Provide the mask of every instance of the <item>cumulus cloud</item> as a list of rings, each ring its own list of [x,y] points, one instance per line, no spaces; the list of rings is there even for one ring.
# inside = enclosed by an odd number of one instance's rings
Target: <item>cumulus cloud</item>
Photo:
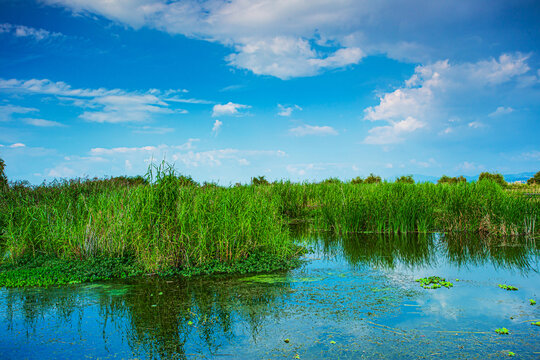
[[[27,37],[39,41],[51,38],[61,38],[65,36],[61,33],[57,32],[52,32],[42,29],[38,29],[21,25],[15,25],[8,23],[0,24],[0,33],[7,33],[12,35],[16,37]]]
[[[391,0],[374,2],[350,0],[316,0],[312,1],[296,0],[233,0],[229,1],[197,0],[172,1],[166,0],[42,0],[48,4],[62,6],[69,9],[75,14],[99,15],[119,24],[130,26],[136,29],[147,27],[167,32],[220,43],[231,48],[232,52],[226,59],[230,65],[251,71],[256,74],[275,76],[284,79],[300,76],[311,76],[326,70],[358,63],[367,54],[383,54],[396,59],[418,62],[420,54],[433,58],[445,58],[457,48],[469,44],[463,51],[471,52],[479,47],[479,43],[471,43],[470,39],[477,35],[486,36],[486,28],[492,29],[504,14],[513,12],[521,5],[501,0],[469,2],[457,5],[445,2],[434,3],[428,0],[412,0],[405,3],[399,0]],[[483,39],[486,45],[496,40],[503,41],[494,34],[492,39]],[[450,25],[455,30],[450,35],[447,30]],[[519,27],[518,20],[511,24]],[[477,22],[481,13],[483,21]]]
[[[404,141],[404,135],[411,133],[418,129],[424,128],[426,124],[412,117],[407,117],[405,120],[394,122],[391,125],[375,127],[368,131],[368,136],[364,140],[364,144],[385,145],[397,143]]]
[[[456,117],[449,116],[448,111],[462,106],[459,102],[463,97],[478,98],[482,92],[486,92],[496,86],[513,81],[517,81],[530,70],[527,63],[528,55],[517,53],[513,54],[503,54],[496,59],[484,60],[472,63],[451,64],[448,60],[439,61],[429,65],[417,66],[413,75],[405,81],[404,86],[380,96],[379,103],[364,110],[364,120],[373,121],[385,121],[388,125],[372,128],[364,142],[371,144],[389,144],[403,141],[403,135],[428,126],[441,127],[443,120]],[[469,127],[476,128],[483,126],[480,121],[469,122]],[[444,130],[440,130],[440,134],[449,134],[453,129],[447,126]]]
[[[64,82],[56,82],[46,79],[32,79],[28,80],[10,79],[0,79],[0,89],[24,95],[51,95],[60,100],[70,102],[74,105],[85,109],[79,117],[87,121],[103,123],[143,122],[152,119],[154,115],[165,114],[186,114],[187,110],[172,107],[165,99],[173,93],[182,92],[184,90],[169,90],[162,92],[156,89],[151,89],[145,92],[138,91],[130,92],[120,89],[107,89],[103,88],[93,89],[77,89]],[[27,112],[37,110],[27,108],[15,107],[8,105],[5,109],[0,108],[0,117],[4,114]]]
[[[212,131],[215,135],[217,135],[221,128],[223,124],[223,122],[217,119],[216,119],[213,126]]]
[[[279,104],[278,105],[279,110],[278,115],[281,116],[287,117],[291,115],[294,110],[300,110],[301,112],[302,108],[301,107],[297,105],[291,106],[286,106]]]
[[[329,126],[314,126],[305,124],[291,129],[290,128],[289,133],[295,136],[303,136],[316,135],[321,136],[332,135],[336,135],[339,133],[335,129]]]
[[[237,116],[242,114],[239,110],[251,108],[251,106],[247,105],[232,103],[233,102],[229,102],[225,104],[218,104],[214,105],[212,115],[213,117],[222,116]]]

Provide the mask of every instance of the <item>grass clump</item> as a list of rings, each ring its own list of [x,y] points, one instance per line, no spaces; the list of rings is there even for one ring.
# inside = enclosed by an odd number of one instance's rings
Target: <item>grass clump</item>
[[[450,282],[443,278],[436,276],[429,276],[431,277],[417,279],[414,281],[419,282],[420,282],[420,285],[425,289],[435,289],[443,287],[449,288],[453,287],[453,283]]]
[[[498,284],[499,287],[508,291],[517,291],[518,289],[517,287],[510,285],[502,284]]]
[[[495,329],[495,332],[498,334],[506,334],[506,335],[510,333],[508,329],[503,327],[504,328],[499,328]]]

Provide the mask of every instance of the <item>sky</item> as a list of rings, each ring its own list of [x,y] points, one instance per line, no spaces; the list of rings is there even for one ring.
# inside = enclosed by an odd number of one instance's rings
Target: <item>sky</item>
[[[0,0],[0,157],[5,160],[7,178],[36,184],[61,178],[145,175],[150,163],[169,162],[181,173],[200,181],[214,181],[226,186],[261,175],[271,180],[314,181],[335,177],[345,180],[374,173],[388,179],[401,175],[473,175],[485,171],[505,173],[536,172],[540,169],[540,2],[533,0],[456,0],[452,1],[414,0],[228,0]]]

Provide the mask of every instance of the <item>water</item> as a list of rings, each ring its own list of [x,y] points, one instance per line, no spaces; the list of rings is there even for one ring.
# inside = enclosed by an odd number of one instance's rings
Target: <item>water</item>
[[[436,234],[427,236],[410,235],[397,237],[363,236],[344,239],[324,238],[300,240],[313,249],[303,267],[289,272],[256,276],[200,277],[189,280],[161,280],[150,278],[62,287],[0,290],[0,359],[56,359],[60,358],[107,359],[159,358],[166,359],[313,359],[448,358],[481,359],[507,357],[511,350],[520,359],[540,359],[540,328],[530,323],[540,320],[540,299],[539,250],[534,241],[523,239],[510,240],[464,236],[448,238]],[[415,279],[432,275],[444,277],[455,285],[451,288],[423,289]],[[498,283],[517,286],[519,291],[507,291],[499,288]],[[494,330],[503,327],[510,329],[510,335],[497,335]],[[536,299],[539,304],[530,306],[529,299]]]

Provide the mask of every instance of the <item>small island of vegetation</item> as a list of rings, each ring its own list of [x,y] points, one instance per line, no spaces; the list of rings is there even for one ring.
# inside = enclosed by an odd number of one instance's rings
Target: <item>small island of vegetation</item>
[[[505,183],[501,175],[483,173],[478,182],[467,182],[464,177],[454,178],[444,176],[436,183],[415,183],[412,176],[404,176],[390,183],[372,174],[366,179],[358,177],[348,182],[332,179],[317,183],[270,182],[262,176],[253,178],[250,184],[223,187],[213,183],[199,184],[189,176],[179,175],[170,164],[151,165],[145,177],[120,177],[65,180],[34,186],[21,182],[9,183],[4,172],[5,163],[0,161],[0,243],[2,258],[0,265],[0,286],[24,286],[62,284],[153,274],[165,276],[230,273],[268,272],[297,266],[304,249],[296,244],[289,225],[300,222],[306,224],[310,232],[324,231],[339,235],[368,232],[376,233],[439,232],[476,232],[506,236],[535,233],[540,214],[540,202],[537,196],[528,196],[540,186],[540,172],[528,183],[516,187]]]

